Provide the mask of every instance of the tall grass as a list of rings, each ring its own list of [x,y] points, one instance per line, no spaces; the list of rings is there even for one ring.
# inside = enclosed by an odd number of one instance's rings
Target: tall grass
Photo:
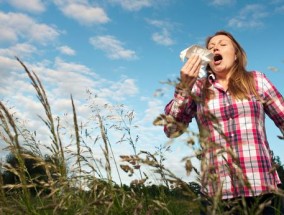
[[[122,105],[111,109],[119,119],[116,124],[109,126],[108,116],[103,115],[103,111],[93,104],[89,107],[94,114],[92,121],[97,132],[93,132],[84,127],[84,122],[79,122],[75,103],[71,95],[70,102],[73,118],[71,135],[67,138],[63,131],[62,118],[54,115],[45,90],[37,74],[29,70],[21,60],[17,58],[29,78],[44,111],[45,115],[38,117],[46,127],[50,138],[50,143],[46,140],[38,140],[38,131],[30,131],[12,114],[2,101],[0,101],[0,112],[1,128],[0,133],[1,141],[6,145],[5,150],[11,154],[10,158],[13,162],[1,162],[0,193],[0,214],[179,214],[183,210],[187,210],[190,205],[184,204],[184,208],[176,208],[172,202],[181,200],[166,197],[163,186],[159,187],[158,195],[151,195],[145,184],[149,178],[148,174],[141,170],[142,166],[152,166],[161,177],[164,183],[168,183],[167,175],[173,178],[170,183],[180,180],[179,184],[187,184],[175,176],[173,177],[171,172],[165,169],[162,163],[162,154],[161,149],[159,157],[146,151],[139,152],[136,145],[139,139],[137,135],[134,139],[131,129],[134,115],[132,111],[124,111]],[[125,155],[115,155],[108,131],[112,129],[119,131],[122,135],[115,143],[129,144],[132,151]],[[138,172],[138,177],[128,185],[123,184],[121,176],[126,172],[131,176]],[[88,143],[92,141],[95,146],[101,143],[100,151]],[[13,182],[9,183],[4,176],[12,176]],[[114,172],[118,177],[119,183],[114,182],[113,176]],[[187,188],[192,198],[194,194]]]

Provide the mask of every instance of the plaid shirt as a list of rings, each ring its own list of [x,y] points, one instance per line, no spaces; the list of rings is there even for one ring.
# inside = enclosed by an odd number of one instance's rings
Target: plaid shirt
[[[277,189],[277,184],[281,183],[275,168],[273,169],[272,159],[265,131],[265,113],[271,118],[284,135],[284,101],[282,96],[264,74],[259,72],[253,72],[256,85],[256,89],[261,99],[257,99],[251,94],[251,99],[235,100],[228,91],[224,91],[223,87],[216,80],[213,74],[210,80],[211,85],[210,88],[216,95],[203,106],[201,102],[197,102],[193,97],[202,98],[202,88],[205,78],[197,80],[190,95],[186,91],[176,88],[174,99],[169,102],[165,108],[165,114],[174,118],[177,123],[171,123],[165,126],[165,133],[169,136],[181,128],[180,123],[187,127],[192,118],[196,118],[199,128],[206,128],[207,132],[207,139],[202,156],[201,168],[203,176],[201,175],[203,192],[207,195],[212,196],[218,192],[221,192],[223,199],[232,198],[242,196],[256,196]],[[215,118],[209,117],[209,113]]]

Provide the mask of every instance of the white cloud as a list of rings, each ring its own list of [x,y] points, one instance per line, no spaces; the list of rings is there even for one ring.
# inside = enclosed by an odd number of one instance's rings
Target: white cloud
[[[21,10],[31,12],[40,13],[44,11],[45,11],[45,6],[43,2],[44,1],[38,0],[9,0],[8,3],[14,7]]]
[[[0,56],[0,69],[1,73],[0,86],[0,99],[6,99],[12,102],[14,102],[12,106],[17,106],[18,101],[18,97],[20,98],[23,94],[28,95],[29,95],[33,92],[32,87],[29,82],[24,82],[27,77],[23,68],[18,61],[14,58]],[[26,66],[30,66],[27,63]],[[13,101],[15,98],[15,102]]]
[[[119,101],[124,100],[129,96],[133,96],[137,94],[138,92],[138,88],[135,82],[135,80],[127,78],[128,79],[122,80],[118,82],[113,83],[111,87],[110,86],[111,94],[108,96],[110,96],[115,100]]]
[[[145,98],[142,100],[146,100],[148,104],[148,106],[146,110],[144,112],[144,117],[143,121],[152,123],[156,117],[157,117],[161,114],[164,113],[164,109],[165,103],[162,101],[158,99],[154,98]]]
[[[166,46],[170,46],[174,44],[175,42],[172,38],[171,32],[174,27],[175,24],[166,21],[158,20],[154,20],[146,19],[147,22],[151,25],[159,29],[159,31],[152,34],[152,39],[155,43]]]
[[[57,48],[59,49],[58,50],[62,53],[67,55],[74,56],[76,53],[77,52],[68,46],[61,46]]]
[[[55,1],[55,2],[59,7],[60,9],[66,16],[71,18],[75,20],[81,24],[86,25],[101,24],[109,22],[110,20],[103,8],[90,5],[90,4],[82,2],[69,1],[59,0]]]
[[[210,4],[215,5],[213,6],[218,6],[231,5],[235,3],[235,0],[210,0]]]
[[[161,32],[157,32],[153,33],[152,37],[153,41],[157,43],[158,44],[162,45],[167,46],[173,45],[175,43],[173,39],[171,37],[170,33],[165,29],[164,28]]]
[[[93,88],[93,93],[98,95],[100,98],[104,98],[103,102],[111,103],[111,101],[121,101],[126,99],[130,96],[135,96],[138,92],[138,88],[135,82],[135,80],[124,77],[118,81],[112,81],[106,80],[100,77],[89,68],[84,65],[73,62],[67,62],[59,58],[55,58],[54,69],[48,68],[41,64],[35,65],[28,65],[29,69],[36,72],[46,88],[50,93],[50,98],[53,100],[58,100],[58,98],[69,98],[70,94],[77,98],[83,99],[87,97],[86,92],[88,90],[92,90]]]
[[[99,96],[103,98],[107,98],[110,100],[117,102],[123,101],[127,99],[131,96],[135,96],[138,92],[139,91],[134,79],[124,78],[122,79],[114,82],[112,81],[107,81],[105,80],[104,82],[96,92]]]
[[[89,68],[84,65],[71,62],[66,62],[60,59],[61,58],[56,58],[55,63],[56,70],[67,72],[71,72],[84,74],[88,75],[92,74],[92,72]]]
[[[59,35],[59,33],[57,29],[48,25],[44,24],[38,23],[27,15],[20,13],[6,13],[0,12],[0,33],[1,31],[0,37],[0,41],[16,42],[21,39],[25,39],[27,41],[37,42],[38,43],[45,44],[49,41],[55,40]]]
[[[10,72],[15,71],[21,68],[19,63],[16,60],[16,59],[11,58],[3,56],[0,56],[0,66],[1,76],[2,78],[0,79],[3,79],[3,75],[8,74],[6,73],[9,73],[4,71],[8,71]]]
[[[110,87],[102,85],[106,82],[104,80],[100,79],[85,66],[71,62],[72,63],[65,62],[57,58],[54,65],[55,69],[52,69],[44,66],[45,64],[38,63],[37,65],[24,62],[30,71],[34,71],[36,73],[44,87],[54,114],[55,116],[71,112],[71,106],[70,95],[72,94],[75,102],[77,106],[77,110],[81,117],[85,117],[89,114],[85,102],[88,96],[86,92],[87,89],[96,89],[96,93],[105,87]],[[17,61],[6,57],[0,57],[0,66],[1,76],[0,83],[1,87],[0,90],[1,100],[6,100],[10,101],[10,106],[14,106],[17,113],[20,119],[30,120],[28,127],[31,131],[36,130],[40,130],[43,125],[37,117],[38,114],[44,117],[43,109],[35,97],[35,91],[30,83],[24,70]],[[111,102],[104,98],[102,99],[97,100],[103,104]],[[109,98],[112,96],[110,93]]]
[[[280,13],[284,13],[284,5],[280,5],[282,6],[278,6],[275,10],[275,12]]]
[[[111,59],[133,59],[137,58],[135,51],[129,49],[125,49],[122,42],[118,40],[113,36],[109,35],[106,35],[102,36],[98,36],[90,38],[90,43],[97,49],[101,50],[106,53],[107,57]]]
[[[119,4],[123,9],[131,11],[137,11],[143,8],[147,7],[151,7],[154,1],[152,0],[109,0],[109,2]]]
[[[26,56],[30,56],[30,55],[35,53],[37,50],[38,49],[34,46],[30,44],[26,43],[20,43],[5,49],[0,49],[0,54],[1,56],[16,57],[14,56],[21,58]]]
[[[152,25],[159,28],[164,28],[171,29],[173,28],[173,24],[167,21],[160,20],[156,20],[146,19],[147,22]]]
[[[96,82],[92,79],[97,76],[89,68],[84,65],[71,62],[66,62],[58,58],[54,62],[54,69],[43,67],[45,66],[39,66],[35,65],[30,67],[33,71],[36,71],[39,77],[50,93],[50,97],[54,100],[58,98],[69,98],[70,94],[74,95],[74,98],[82,98],[86,97],[86,89],[95,87]]]
[[[28,62],[24,62],[27,67],[30,71],[34,71],[38,76],[42,82],[51,99],[54,100],[62,98],[69,98],[71,93],[74,97],[82,99],[86,97],[86,91],[88,88],[92,89],[98,84],[96,83],[102,84],[100,79],[96,80],[98,76],[87,67],[81,64],[64,62],[64,61],[60,59],[56,59],[54,65],[50,65],[46,68],[46,63],[29,64]],[[31,86],[27,80],[27,86],[20,88],[21,84],[27,77],[24,70],[16,60],[12,58],[0,56],[0,65],[1,77],[0,82],[1,86],[0,91],[1,96],[7,96],[8,100],[12,99],[11,95],[15,96],[20,93],[22,94],[26,93],[31,94],[32,90],[30,90]],[[54,69],[50,68],[54,66]]]
[[[283,3],[284,1],[283,0],[271,0],[268,2],[272,4],[276,4]]]
[[[243,28],[254,28],[263,26],[263,24],[262,19],[269,15],[268,14],[265,10],[264,6],[257,4],[252,4],[250,5],[246,5],[239,13],[239,15],[229,20],[228,24],[230,27]]]

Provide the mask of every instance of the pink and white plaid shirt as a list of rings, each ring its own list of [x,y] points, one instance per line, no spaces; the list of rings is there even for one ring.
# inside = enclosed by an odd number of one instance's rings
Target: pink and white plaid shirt
[[[192,118],[196,118],[197,123],[208,131],[208,143],[215,143],[214,147],[208,146],[203,155],[203,160],[209,168],[207,173],[217,178],[214,182],[207,181],[202,187],[205,194],[211,196],[221,191],[223,199],[232,198],[242,196],[256,196],[270,191],[277,188],[277,184],[281,183],[278,175],[275,169],[273,169],[271,155],[265,131],[265,113],[269,116],[284,135],[284,101],[283,97],[266,77],[263,73],[253,71],[256,85],[256,89],[261,99],[261,101],[252,95],[250,100],[237,100],[232,97],[228,91],[224,91],[223,87],[215,80],[214,76],[210,78],[211,85],[210,89],[214,91],[214,98],[209,100],[207,104],[203,105],[195,100],[186,92],[177,88],[173,99],[165,106],[165,114],[171,116],[178,122],[187,125],[191,122]],[[202,98],[202,89],[205,78],[197,80],[192,90],[191,95]],[[169,136],[178,129],[178,126],[165,126],[165,133]],[[213,114],[217,120],[208,119],[208,113]],[[203,164],[201,169],[205,170]]]

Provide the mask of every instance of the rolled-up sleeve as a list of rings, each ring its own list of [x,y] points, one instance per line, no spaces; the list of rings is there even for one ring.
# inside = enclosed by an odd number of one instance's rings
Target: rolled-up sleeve
[[[261,81],[260,85],[262,89],[262,96],[265,113],[272,119],[275,124],[281,131],[284,136],[284,101],[283,97],[273,84],[267,78],[262,72],[261,74]]]

